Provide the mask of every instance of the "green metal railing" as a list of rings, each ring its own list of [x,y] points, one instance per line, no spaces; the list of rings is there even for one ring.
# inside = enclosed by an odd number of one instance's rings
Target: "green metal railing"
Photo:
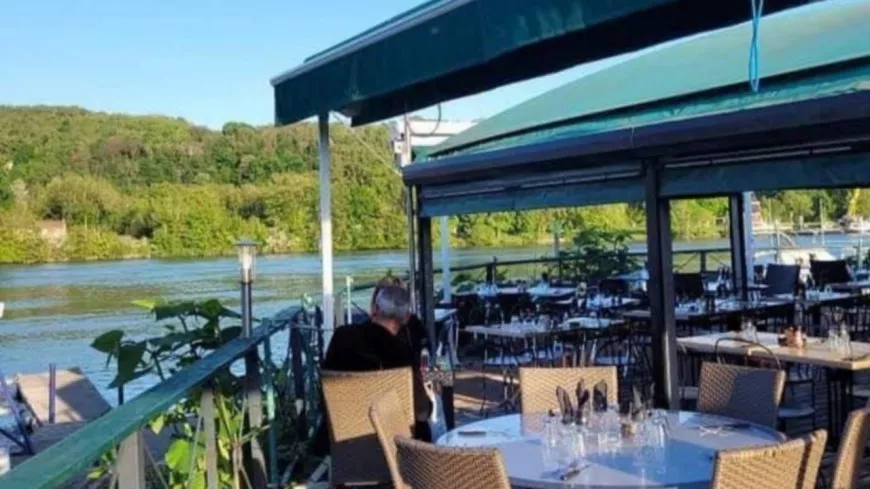
[[[0,477],[0,489],[51,489],[89,470],[100,457],[118,447],[115,478],[121,489],[145,489],[146,453],[143,437],[143,428],[154,418],[166,412],[170,407],[189,396],[195,389],[203,388],[201,421],[205,435],[207,488],[214,489],[218,488],[215,437],[214,397],[208,382],[217,373],[242,358],[253,359],[257,368],[245,368],[245,386],[260,386],[259,345],[268,345],[270,337],[280,331],[290,328],[291,349],[302,352],[303,332],[318,334],[318,328],[312,325],[308,312],[301,308],[295,307],[281,312],[272,319],[263,320],[250,336],[236,338],[201,360],[104,415],[90,422],[77,431]],[[267,487],[266,478],[275,484],[275,456],[274,437],[270,436],[270,461],[268,469],[261,450],[256,443],[250,443],[251,460],[260,461],[252,476],[253,485],[258,489]],[[270,419],[263,420],[262,388],[246,390],[249,421],[253,427]],[[296,395],[304,399],[305,393],[299,391],[300,386],[304,390],[310,373],[300,364],[295,365],[293,375],[307,381],[297,385]],[[270,394],[269,370],[263,369],[267,379],[266,417],[274,414],[274,400],[268,398]]]

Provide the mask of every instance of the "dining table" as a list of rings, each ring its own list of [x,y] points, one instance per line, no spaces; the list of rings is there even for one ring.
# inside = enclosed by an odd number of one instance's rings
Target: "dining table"
[[[568,488],[597,489],[660,488],[686,489],[708,488],[712,479],[716,453],[723,450],[775,445],[784,440],[784,435],[770,428],[726,417],[687,411],[663,411],[660,415],[662,429],[649,436],[640,434],[629,437],[608,433],[606,428],[584,427],[570,427],[577,433],[561,440],[553,435],[553,419],[546,414],[515,414],[491,418],[471,423],[445,433],[435,442],[440,445],[454,447],[495,447],[501,452],[511,486],[535,489]],[[554,456],[554,451],[565,445],[565,440],[572,445],[569,456]]]
[[[839,350],[831,347],[827,339],[816,337],[806,337],[802,347],[780,345],[778,333],[757,332],[749,337],[744,333],[730,332],[689,337],[678,338],[676,342],[688,351],[701,354],[713,354],[752,358],[782,363],[807,365],[824,369],[826,373],[826,387],[827,391],[829,440],[833,445],[839,440],[852,405],[855,373],[870,370],[870,343],[852,341]]]

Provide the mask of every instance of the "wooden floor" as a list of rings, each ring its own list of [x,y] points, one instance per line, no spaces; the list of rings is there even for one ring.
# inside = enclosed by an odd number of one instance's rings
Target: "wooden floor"
[[[478,367],[457,371],[454,390],[456,425],[461,426],[491,416],[497,416],[515,411],[506,410],[501,405],[504,400],[501,371],[496,368],[488,368],[485,373]],[[813,430],[814,425],[818,428],[827,428],[828,417],[827,408],[827,382],[822,370],[814,383],[796,386],[792,389],[788,389],[785,395],[785,401],[790,403],[811,404],[813,388],[815,392],[816,408],[815,419],[811,417],[787,422],[781,429],[790,436],[798,436]],[[835,454],[832,449],[826,455],[819,487],[825,487],[830,477],[831,468]],[[862,468],[862,484],[858,487],[870,489],[870,457]],[[864,385],[870,387],[870,375],[863,375],[856,378],[856,386]],[[622,399],[626,399],[631,388],[623,385],[620,390]],[[864,406],[866,399],[856,398],[852,407],[857,408]]]

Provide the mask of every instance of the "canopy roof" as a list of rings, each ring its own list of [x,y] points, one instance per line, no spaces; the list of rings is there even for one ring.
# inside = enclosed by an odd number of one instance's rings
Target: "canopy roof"
[[[614,65],[588,74],[577,80],[502,112],[449,139],[429,152],[432,156],[467,149],[480,150],[524,143],[554,136],[554,127],[591,119],[601,120],[605,114],[627,108],[635,109],[646,104],[660,106],[669,102],[698,101],[702,106],[711,99],[712,91],[721,90],[737,93],[748,91],[748,62],[752,24],[746,23],[652,47],[635,54]],[[822,2],[765,17],[761,22],[759,38],[761,76],[767,79],[870,56],[870,39],[867,22],[870,17],[870,2],[849,0],[837,2]],[[624,121],[637,124],[642,121]]]
[[[305,60],[302,65],[274,79],[276,123],[286,124],[329,111],[339,111],[352,118],[353,125],[376,121],[503,85],[557,71],[585,62],[639,49],[658,42],[746,20],[750,15],[747,1],[702,2],[690,0],[471,0],[432,0]],[[804,3],[810,0],[767,0],[764,7],[769,12]]]
[[[576,81],[498,115],[445,142],[436,151],[443,157],[404,168],[405,183],[421,186],[422,213],[433,215],[607,203],[642,199],[644,166],[654,160],[665,166],[660,192],[669,197],[709,195],[748,190],[826,186],[865,185],[870,181],[870,165],[862,164],[870,127],[870,38],[862,30],[862,19],[870,18],[870,0],[852,0],[805,7],[767,19],[762,23],[762,90],[755,95],[748,90],[746,69],[748,25],[731,28],[652,49]],[[781,166],[790,160],[801,166]]]

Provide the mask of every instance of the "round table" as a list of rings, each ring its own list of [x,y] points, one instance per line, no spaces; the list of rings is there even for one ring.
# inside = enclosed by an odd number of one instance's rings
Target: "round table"
[[[466,425],[443,435],[436,441],[440,445],[462,447],[496,447],[501,451],[511,484],[518,487],[543,489],[571,487],[589,489],[623,489],[647,487],[688,489],[709,487],[712,477],[715,454],[718,450],[770,445],[783,441],[783,435],[769,428],[719,416],[682,411],[667,412],[669,434],[658,449],[640,448],[638,444],[626,440],[618,450],[601,450],[593,440],[587,443],[586,455],[576,463],[581,472],[572,478],[569,485],[559,479],[558,472],[545,464],[542,442],[545,414],[522,415],[517,414],[488,419]]]

